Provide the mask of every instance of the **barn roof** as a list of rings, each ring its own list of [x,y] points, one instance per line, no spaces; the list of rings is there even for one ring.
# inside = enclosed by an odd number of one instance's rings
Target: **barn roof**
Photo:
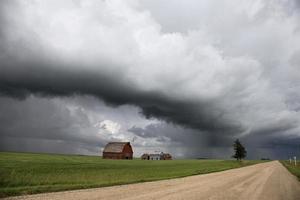
[[[118,153],[122,153],[123,149],[125,145],[130,145],[130,143],[128,142],[111,142],[109,143],[105,146],[105,147],[103,152]]]

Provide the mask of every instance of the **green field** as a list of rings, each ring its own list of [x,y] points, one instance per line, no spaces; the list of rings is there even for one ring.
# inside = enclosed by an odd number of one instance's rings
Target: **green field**
[[[49,154],[15,153],[0,152],[0,197],[47,192],[75,189],[97,187],[131,183],[167,179],[207,173],[225,170],[244,166],[257,163],[262,161],[247,161],[239,162],[232,160],[182,160],[160,161],[126,160],[105,160],[100,157],[94,156],[59,155]]]
[[[300,162],[298,161],[296,166],[295,166],[293,161],[291,165],[289,162],[290,161],[281,161],[282,164],[293,174],[298,177],[299,182],[300,180]]]

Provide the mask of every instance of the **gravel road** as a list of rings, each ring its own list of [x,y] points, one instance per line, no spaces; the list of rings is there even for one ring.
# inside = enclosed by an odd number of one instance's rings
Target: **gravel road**
[[[140,200],[144,199],[161,200],[173,200],[186,199],[191,200],[202,199],[217,200],[215,199],[229,200],[242,199],[261,200],[300,200],[300,184],[296,178],[291,174],[277,161],[274,161],[241,168],[203,175],[192,176],[183,178],[143,183],[125,185],[93,189],[79,190],[53,193],[49,193],[9,198],[7,199],[21,200],[19,199],[30,200],[97,200],[101,199],[106,200]]]

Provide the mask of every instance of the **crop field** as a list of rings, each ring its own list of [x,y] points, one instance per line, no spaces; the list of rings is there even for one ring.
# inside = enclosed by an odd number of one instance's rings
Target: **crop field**
[[[298,177],[299,182],[300,180],[300,163],[298,160],[296,167],[294,164],[294,160],[291,165],[289,162],[290,161],[281,161],[282,164],[293,174]]]
[[[17,153],[0,152],[0,197],[47,192],[98,187],[158,180],[174,178],[220,171],[249,165],[258,163],[262,161],[248,161],[238,162],[234,160],[180,160],[158,161],[145,161],[137,159],[131,160],[105,160],[98,156],[59,155],[53,154]]]

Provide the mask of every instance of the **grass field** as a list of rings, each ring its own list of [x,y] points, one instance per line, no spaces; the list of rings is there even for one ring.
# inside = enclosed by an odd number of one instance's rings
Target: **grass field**
[[[300,180],[300,162],[298,161],[296,166],[295,166],[293,161],[291,165],[289,162],[290,161],[281,161],[282,164],[293,174],[298,177],[299,182]]]
[[[232,160],[182,160],[160,161],[124,160],[105,160],[100,157],[94,156],[83,156],[65,155],[43,154],[21,153],[14,153],[0,152],[0,197],[47,192],[75,189],[98,187],[114,185],[157,180],[214,172],[235,168],[257,163],[262,161],[243,161],[242,163]]]

